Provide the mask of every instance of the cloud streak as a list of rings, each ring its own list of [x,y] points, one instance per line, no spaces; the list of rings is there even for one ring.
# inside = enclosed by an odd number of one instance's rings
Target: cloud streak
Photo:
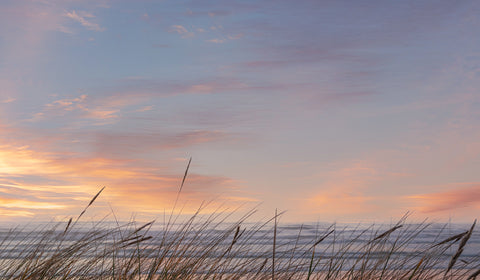
[[[97,153],[106,156],[111,156],[115,157],[138,154],[139,153],[152,153],[156,151],[167,151],[175,149],[184,149],[203,144],[209,144],[222,143],[222,145],[228,144],[229,142],[234,143],[242,138],[237,135],[220,131],[198,130],[182,132],[177,133],[173,132],[156,133],[114,132],[99,132],[94,134],[95,144]]]
[[[379,180],[381,176],[378,169],[370,163],[363,161],[353,161],[330,171],[321,177],[325,177],[325,182],[318,184],[317,190],[307,196],[310,198],[305,199],[302,208],[307,208],[303,211],[311,211],[328,216],[334,216],[338,218],[347,217],[351,217],[354,212],[355,216],[360,217],[367,215],[372,215],[377,209],[375,203],[379,198],[378,196],[368,195],[369,191],[375,182]]]
[[[408,196],[407,198],[416,204],[418,210],[424,213],[450,212],[462,208],[478,208],[480,204],[480,183],[471,183],[469,187],[464,184],[453,186],[452,185],[450,190],[440,192],[430,193]]]
[[[184,26],[180,25],[172,25],[169,30],[169,32],[174,33],[180,34],[182,37],[183,38],[190,38],[194,36],[194,33],[190,31],[187,30]]]
[[[172,168],[158,168],[150,165],[152,161],[132,158],[126,159],[108,157],[107,153],[102,152],[103,156],[83,156],[73,153],[38,152],[27,146],[16,146],[4,144],[0,146],[0,212],[7,216],[23,216],[28,217],[36,214],[54,214],[56,210],[63,209],[68,213],[75,212],[98,188],[99,184],[106,186],[105,200],[110,202],[115,206],[128,211],[119,210],[118,215],[123,216],[128,215],[132,211],[145,211],[149,213],[159,213],[165,209],[170,207],[178,190],[178,185],[181,178],[181,169],[174,172]],[[182,199],[190,201],[186,211],[192,211],[204,201],[210,201],[214,196],[222,201],[228,201],[232,203],[251,200],[245,193],[240,192],[234,181],[228,178],[220,176],[204,175],[192,171],[188,178],[186,187],[182,194]],[[215,133],[211,134],[204,132],[195,132],[191,134],[181,135],[167,140],[162,144],[167,150],[183,145],[192,145],[196,142],[200,143],[211,141],[216,137]],[[115,144],[119,148],[124,144],[127,148],[132,146],[126,139],[112,140],[111,144]],[[155,145],[152,140],[147,139],[147,145]],[[128,157],[126,153],[118,153],[123,157]],[[100,205],[101,212],[106,209]]]
[[[92,14],[84,11],[79,11],[73,10],[65,13],[65,16],[79,23],[84,27],[89,30],[100,32],[105,31],[105,28],[101,27],[98,23],[93,22],[94,18],[96,17]]]

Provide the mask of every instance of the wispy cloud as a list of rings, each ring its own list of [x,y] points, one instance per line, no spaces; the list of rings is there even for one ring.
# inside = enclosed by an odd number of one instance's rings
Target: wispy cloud
[[[187,30],[184,26],[180,25],[172,25],[169,30],[169,32],[174,33],[176,33],[182,35],[182,38],[189,38],[194,36],[194,33],[190,31]]]
[[[280,83],[275,83],[267,81],[252,81],[226,76],[208,76],[203,78],[171,80],[146,78],[126,78],[119,81],[112,85],[106,90],[102,90],[95,95],[96,103],[111,107],[116,106],[124,106],[128,104],[132,105],[141,102],[155,98],[162,98],[185,94],[215,94],[239,92],[244,92],[254,90],[260,92],[276,91],[280,89],[285,89],[292,85]]]
[[[37,202],[25,200],[4,198],[0,197],[0,201],[2,209],[3,208],[11,208],[32,209],[62,209],[67,207],[64,205],[46,202]]]
[[[10,103],[15,101],[17,99],[12,97],[11,98],[7,98],[3,100],[0,101],[0,103]]]
[[[190,16],[195,17],[207,16],[211,18],[215,17],[228,16],[232,14],[232,12],[231,11],[223,10],[199,10],[191,11],[193,10],[188,10],[186,13],[186,15]]]
[[[480,202],[480,183],[470,183],[466,184],[454,185],[450,186],[450,190],[439,192],[430,193],[408,196],[407,199],[413,201],[417,207],[418,210],[424,213],[432,213],[449,211],[450,212],[457,209],[474,207],[473,208],[477,209]]]
[[[87,98],[87,95],[82,95],[80,96],[75,98],[54,100],[56,101],[53,102],[45,105],[47,108],[51,108],[56,110],[60,110],[71,111],[75,109],[77,109],[86,110],[85,106],[85,102]]]
[[[208,42],[219,44],[224,43],[227,41],[224,39],[214,38],[216,39],[205,40]]]
[[[158,151],[164,151],[195,146],[210,143],[235,143],[242,138],[238,135],[230,134],[220,131],[195,130],[193,131],[181,132],[177,133],[173,132],[156,133],[126,132],[99,132],[94,134],[95,144],[97,154],[110,157],[123,157],[128,155],[143,154],[147,153],[151,154]]]
[[[134,111],[137,112],[145,112],[150,111],[154,109],[154,106],[152,105],[147,105],[149,106],[145,106]]]
[[[478,3],[440,0],[413,6],[401,1],[344,4],[338,1],[189,1],[168,1],[160,5],[143,5],[135,1],[111,1],[13,0],[0,3],[0,31],[3,59],[0,68],[0,205],[0,216],[14,215],[29,216],[54,209],[49,206],[66,206],[59,212],[70,211],[97,191],[99,185],[106,185],[105,198],[127,211],[159,212],[170,205],[186,164],[177,160],[192,154],[207,176],[192,166],[185,195],[196,203],[225,191],[224,198],[245,202],[251,199],[230,176],[249,182],[251,188],[278,197],[266,198],[269,207],[302,208],[303,213],[334,219],[336,215],[389,216],[392,211],[411,205],[427,213],[447,213],[462,208],[477,209],[477,184],[427,187],[458,180],[478,182],[479,129],[478,100],[479,53],[469,51],[469,46],[475,46]],[[279,172],[274,168],[280,157],[309,163],[301,167],[292,165]],[[114,7],[105,18],[98,8],[108,1]],[[233,157],[228,167],[221,165],[225,151]],[[83,30],[81,38],[64,34]],[[110,36],[99,37],[108,27]],[[419,181],[424,187],[414,188]]]
[[[244,37],[244,33],[240,33],[233,35],[229,35],[228,36],[227,35],[228,39],[232,40],[236,40],[240,39]]]
[[[22,210],[0,209],[0,210],[0,216],[5,217],[12,217],[17,219],[20,217],[31,217],[35,215],[36,214],[30,211]]]
[[[380,177],[379,170],[369,162],[361,161],[352,161],[343,166],[339,166],[323,175],[325,181],[322,183],[318,183],[317,191],[309,196],[306,200],[302,200],[302,204],[301,208],[305,208],[304,211],[309,211],[332,217],[360,217],[366,214],[373,214],[377,209],[375,202],[379,198],[368,194],[371,187]]]
[[[39,211],[53,211],[64,208],[69,214],[83,204],[98,188],[98,183],[108,187],[104,195],[106,200],[123,209],[128,205],[128,211],[119,211],[118,215],[128,215],[130,211],[160,212],[165,209],[158,207],[159,203],[165,207],[171,207],[172,202],[178,190],[178,185],[181,178],[181,168],[175,172],[171,169],[159,168],[148,165],[148,161],[142,164],[138,158],[135,163],[130,160],[112,159],[105,157],[89,157],[72,154],[45,152],[36,151],[29,147],[18,147],[10,145],[1,145],[0,150],[0,155],[2,159],[0,166],[0,212],[6,215],[14,215],[31,216]],[[202,201],[208,201],[215,197],[226,200],[242,202],[250,200],[244,193],[239,192],[235,182],[228,178],[219,176],[202,175],[192,171],[188,178],[187,187],[183,189],[182,197],[190,201],[189,205],[192,209],[199,206]]]
[[[45,105],[43,111],[35,113],[30,120],[34,122],[43,120],[47,120],[54,117],[61,116],[71,115],[72,118],[83,119],[89,119],[98,120],[97,124],[107,124],[118,118],[118,114],[121,108],[126,104],[122,104],[119,99],[113,102],[109,103],[108,100],[102,100],[96,103],[94,98],[92,98],[85,94],[83,94],[77,97],[57,99],[52,102]]]
[[[89,30],[100,32],[105,30],[105,28],[101,27],[98,23],[94,22],[95,16],[92,14],[84,11],[80,11],[72,10],[71,12],[67,12],[66,11],[65,16],[79,23],[83,26]]]

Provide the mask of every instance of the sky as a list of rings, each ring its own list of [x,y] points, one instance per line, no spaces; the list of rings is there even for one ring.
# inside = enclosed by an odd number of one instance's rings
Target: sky
[[[175,211],[189,215],[206,202],[205,213],[217,211],[232,212],[255,208],[261,217],[271,217],[276,209],[286,212],[282,218],[285,222],[330,221],[391,221],[410,211],[414,217],[468,222],[479,216],[480,205],[480,2],[473,0],[400,1],[380,0],[353,1],[219,0],[190,1],[176,0],[139,1],[111,0],[2,0],[0,6],[0,221],[9,221],[61,219],[79,212],[102,187],[106,187],[89,214],[92,220],[112,212],[121,218],[162,216],[172,209],[189,157],[192,162]]]

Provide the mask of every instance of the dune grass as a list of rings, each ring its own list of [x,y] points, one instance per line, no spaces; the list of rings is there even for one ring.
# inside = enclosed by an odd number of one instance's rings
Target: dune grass
[[[80,219],[94,203],[101,193],[103,188],[93,198],[82,212],[75,219],[71,218],[66,222],[44,225],[33,230],[19,227],[0,231],[0,279],[185,279],[398,279],[475,279],[480,273],[480,252],[467,253],[475,228],[476,220],[470,227],[448,231],[447,226],[424,222],[420,223],[406,223],[407,215],[393,225],[368,226],[314,225],[281,225],[278,218],[282,213],[276,214],[269,220],[254,223],[250,221],[255,210],[246,212],[232,223],[232,213],[219,211],[203,216],[204,205],[189,218],[181,221],[173,209],[167,221],[158,225],[153,221],[141,225],[133,220],[122,223],[117,221],[113,213],[113,222],[81,223]],[[183,188],[188,171],[188,166],[179,189]]]
[[[278,237],[288,228],[280,225],[276,214],[272,219],[257,223],[246,222],[254,211],[248,212],[235,222],[228,222],[229,214],[220,212],[204,216],[200,210],[182,223],[173,218],[168,223],[155,227],[154,221],[139,225],[134,220],[123,224],[100,222],[94,224],[78,223],[79,216],[74,222],[52,224],[31,230],[16,228],[0,233],[0,278],[5,279],[475,279],[480,273],[480,258],[478,254],[463,254],[474,231],[475,222],[470,228],[448,235],[444,227],[429,223],[409,224],[403,219],[391,227],[377,226],[351,228],[334,225],[314,228],[310,225],[298,225],[295,230],[289,229],[289,233],[296,232],[296,236]],[[418,242],[419,235],[427,235],[431,242]]]

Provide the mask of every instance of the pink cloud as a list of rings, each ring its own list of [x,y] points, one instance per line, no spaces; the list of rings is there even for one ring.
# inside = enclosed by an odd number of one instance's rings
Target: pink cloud
[[[107,90],[101,89],[102,91],[95,94],[96,102],[110,106],[126,106],[156,98],[168,97],[183,94],[213,94],[240,91],[262,90],[264,91],[294,88],[298,88],[299,84],[292,85],[279,83],[261,82],[256,81],[252,82],[245,81],[237,78],[215,76],[206,78],[192,80],[166,81],[159,79],[149,79],[140,77],[132,78],[125,78],[120,81]]]
[[[463,186],[466,184],[458,185],[456,189],[440,192],[423,194],[408,196],[407,199],[412,200],[416,204],[419,211],[426,213],[431,213],[447,211],[451,211],[456,209],[473,207],[476,208],[480,208],[480,183],[472,183],[467,187]]]
[[[70,111],[76,109],[85,109],[85,108],[84,104],[88,96],[84,94],[76,98],[66,99],[60,99],[48,104],[46,104],[46,107],[53,108],[56,110],[61,109],[59,110],[63,110]]]
[[[235,35],[228,35],[228,38],[231,40],[235,40],[240,39],[244,37],[244,33],[239,33]]]
[[[154,109],[154,106],[152,105],[147,105],[149,106],[145,106],[134,111],[137,112],[145,112],[150,111]]]
[[[7,98],[1,101],[0,102],[1,103],[10,103],[15,101],[17,99],[15,98],[9,97],[11,98]]]
[[[172,132],[154,133],[116,132],[99,132],[93,134],[95,146],[97,153],[101,155],[117,158],[135,154],[148,153],[178,149],[211,143],[223,144],[234,143],[239,139],[238,135],[229,134],[221,131],[198,130],[190,131],[176,133]]]
[[[117,98],[116,100],[107,98],[99,100],[85,94],[80,95],[80,96],[72,98],[67,98],[59,99],[45,105],[43,111],[35,113],[30,120],[34,122],[45,120],[60,116],[66,116],[70,114],[72,118],[85,119],[92,119],[98,121],[92,125],[106,124],[110,123],[119,117],[120,110],[124,107],[130,105],[130,98]]]
[[[326,216],[339,218],[342,217],[363,216],[374,213],[378,208],[376,201],[380,198],[377,196],[369,195],[369,189],[383,176],[378,168],[370,162],[364,161],[352,161],[344,164],[322,175],[324,182],[318,184],[317,190],[313,191],[307,195],[309,198],[303,199],[301,207],[303,212],[317,213]]]

